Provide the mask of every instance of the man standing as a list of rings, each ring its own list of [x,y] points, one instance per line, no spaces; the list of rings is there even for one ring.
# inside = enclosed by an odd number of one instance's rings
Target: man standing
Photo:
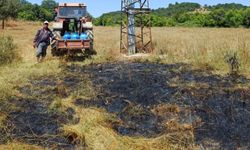
[[[34,43],[33,47],[36,48],[37,48],[36,56],[37,58],[37,62],[39,62],[39,63],[43,61],[47,53],[47,48],[49,44],[50,46],[50,39],[54,40],[56,38],[53,35],[52,31],[48,28],[49,24],[48,20],[47,22],[46,20],[43,25],[43,28],[39,30],[38,30],[33,42],[34,42],[33,45]]]

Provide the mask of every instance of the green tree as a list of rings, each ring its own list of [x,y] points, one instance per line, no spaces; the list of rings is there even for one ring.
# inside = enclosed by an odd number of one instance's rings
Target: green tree
[[[199,27],[205,27],[207,22],[206,23],[207,19],[207,14],[195,13],[196,14],[192,14],[190,18],[191,18],[191,23],[192,21],[191,25]]]
[[[55,2],[55,0],[43,0],[41,6],[41,7],[45,9],[51,13],[53,13],[54,9],[54,8],[58,6],[58,3]]]
[[[185,22],[190,20],[191,19],[190,16],[192,16],[188,13],[184,13],[180,14],[176,16],[175,16],[178,23],[185,23]]]
[[[117,12],[113,12],[104,14],[98,18],[94,19],[94,23],[95,25],[106,26],[111,26],[120,25],[121,23],[121,15],[119,11],[115,11]],[[125,17],[124,15],[123,17]]]
[[[186,12],[190,12],[200,8],[201,7],[200,4],[196,3],[184,2],[185,3],[181,3],[169,4],[170,5],[166,8],[161,8],[154,10],[153,9],[153,14],[155,14],[161,16],[173,16],[177,14],[181,14]]]
[[[47,9],[36,4],[32,4],[28,2],[23,1],[25,2],[20,4],[22,5],[21,6],[18,14],[18,18],[20,19],[34,21],[41,20],[39,21],[49,20],[47,21],[53,20],[53,13],[48,10],[50,9]]]
[[[241,11],[233,10],[228,10],[230,11],[226,12],[225,19],[225,26],[228,27],[238,27],[243,24],[243,17],[241,13],[239,12]]]
[[[214,6],[210,6],[210,9],[213,10],[214,10],[222,8],[225,10],[228,10],[237,9],[235,10],[244,9],[248,7],[241,4],[233,3],[227,3],[225,4],[218,4]]]
[[[38,20],[37,16],[38,12],[37,8],[38,8],[37,6],[30,3],[25,0],[22,0],[21,3],[21,4],[18,14],[18,19],[33,21],[34,21]]]
[[[250,8],[249,8],[245,10],[244,9],[243,16],[243,25],[248,28],[250,27]]]
[[[32,11],[23,11],[18,13],[18,18],[20,19],[32,21],[38,20],[37,19],[35,15]]]
[[[5,20],[9,18],[10,17],[17,17],[18,11],[19,6],[20,4],[19,0],[0,0],[0,20],[2,20],[2,29],[4,29],[5,25]]]
[[[200,4],[194,3],[174,3],[176,4],[171,4],[166,8],[160,8],[152,11],[151,20],[152,26],[174,26],[179,25],[177,26],[206,27],[239,27],[241,26],[250,27],[250,9],[243,5],[234,3],[228,4],[220,4],[213,6],[206,6],[201,8]],[[116,11],[118,12],[113,12],[105,14],[100,17],[95,19],[94,22],[95,25],[109,26],[118,25],[120,24],[120,12]],[[136,25],[140,25],[140,21],[136,17]],[[122,17],[126,17],[125,15]]]
[[[52,13],[48,10],[42,7],[40,7],[39,10],[39,17],[38,15],[39,20],[43,21],[46,20],[50,21],[53,20],[53,13]]]
[[[166,26],[168,27],[172,27],[176,25],[176,22],[173,18],[169,17],[170,18],[166,18]]]
[[[212,18],[215,24],[215,26],[221,27],[225,27],[225,21],[226,23],[225,18],[226,13],[225,10],[223,8],[215,10],[210,13],[211,17],[211,20]]]
[[[151,22],[152,26],[162,27],[167,25],[167,19],[165,17],[154,15],[152,15],[151,18]]]

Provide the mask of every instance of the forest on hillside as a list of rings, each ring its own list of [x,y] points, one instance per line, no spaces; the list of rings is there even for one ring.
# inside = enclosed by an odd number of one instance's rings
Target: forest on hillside
[[[203,6],[197,3],[184,2],[184,3],[169,4],[169,6],[152,10],[151,16],[151,20],[152,26],[177,26],[200,27],[250,27],[250,7],[245,6],[241,4],[232,3],[228,4],[220,4],[212,6],[207,5]],[[114,26],[120,24],[121,16],[119,11],[115,12],[112,12],[104,14],[95,20],[95,25],[108,26]]]
[[[250,7],[239,4],[233,3],[223,4],[219,4],[212,6],[207,5],[203,6],[197,3],[184,2],[182,3],[169,4],[168,6],[152,10],[151,16],[151,22],[152,26],[162,27],[165,26],[175,26],[198,27],[246,27],[246,28],[250,27]],[[11,0],[13,1],[0,0],[0,20],[5,20],[11,18],[22,20],[35,21],[42,21],[46,20],[51,21],[53,20],[53,14],[54,8],[59,4],[54,0],[43,0],[41,5],[31,3],[26,0]],[[121,22],[121,14],[120,11],[117,11],[104,14],[97,18],[93,18],[95,26],[119,26]],[[122,17],[125,17],[124,14]]]

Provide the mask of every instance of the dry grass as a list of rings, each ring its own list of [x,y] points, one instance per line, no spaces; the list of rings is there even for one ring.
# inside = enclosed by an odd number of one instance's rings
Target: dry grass
[[[250,75],[250,63],[248,59],[250,56],[250,31],[246,29],[218,29],[196,28],[153,28],[153,35],[155,50],[150,57],[144,58],[150,61],[164,63],[175,63],[179,62],[190,63],[197,67],[205,69],[209,67],[213,68],[216,73],[225,73],[229,72],[227,64],[224,59],[225,55],[229,52],[237,52],[241,63],[241,74]],[[120,136],[111,129],[107,123],[113,118],[103,110],[78,107],[73,104],[76,97],[84,98],[85,93],[88,97],[95,97],[98,92],[92,89],[92,83],[86,80],[82,91],[74,92],[67,100],[57,99],[51,104],[51,109],[59,109],[63,110],[70,107],[74,109],[77,115],[80,119],[79,123],[75,125],[65,125],[62,129],[66,136],[74,135],[78,143],[82,143],[87,144],[89,149],[182,149],[182,147],[177,145],[169,144],[182,139],[182,135],[165,135],[156,138],[132,137]],[[35,59],[34,55],[35,51],[32,46],[32,41],[36,30],[40,28],[40,23],[22,22],[14,22],[12,21],[7,24],[7,30],[0,30],[0,35],[11,35],[16,43],[23,61],[0,68],[0,100],[19,93],[14,88],[23,85],[33,78],[50,75],[55,75],[61,71],[59,67],[60,63],[58,59],[53,58],[49,55],[46,62],[35,66]],[[123,60],[128,59],[121,56],[119,49],[119,28],[113,27],[95,27],[95,48],[98,54],[91,59],[86,60],[84,63],[78,61],[78,64],[84,64],[101,63],[106,61]],[[38,148],[31,145],[26,145],[16,142],[5,145],[0,145],[0,149],[34,149]],[[179,113],[179,108],[175,106],[165,106],[161,108],[156,108],[156,112],[166,111],[174,113]],[[175,121],[166,123],[166,126],[175,126]],[[180,126],[181,130],[193,130],[186,126]],[[5,116],[0,117],[0,126],[1,120],[5,120]]]
[[[153,28],[152,32],[153,34],[153,39],[155,50],[153,54],[149,60],[154,62],[157,61],[163,63],[174,63],[181,62],[190,63],[196,66],[204,68],[209,67],[213,68],[217,73],[229,73],[229,68],[225,60],[225,55],[237,52],[238,58],[241,65],[240,72],[246,75],[250,74],[250,62],[247,60],[250,56],[250,31],[246,29],[202,28]],[[85,64],[98,63],[105,61],[120,60],[126,60],[120,53],[119,46],[120,33],[118,27],[96,27],[94,31],[95,33],[95,48],[99,54],[92,59],[85,61]],[[15,22],[11,21],[6,25],[9,26],[4,32],[0,31],[0,34],[10,35],[14,38],[24,62],[35,62],[34,55],[35,51],[32,46],[32,41],[36,30],[40,28],[40,23],[22,22]],[[53,59],[49,54],[48,59]]]
[[[36,30],[40,28],[37,23],[23,22],[15,22],[11,21],[7,23],[7,29],[2,31],[0,31],[0,35],[11,36],[12,36],[22,59],[20,62],[16,62],[12,64],[4,66],[0,68],[0,99],[3,99],[4,97],[13,95],[15,92],[15,90],[13,90],[14,86],[20,86],[25,83],[32,78],[34,78],[46,75],[53,74],[60,72],[59,63],[59,61],[51,58],[50,55],[47,59],[50,61],[43,63],[45,64],[36,64],[35,51],[32,45],[33,40]],[[10,28],[9,24],[13,24]]]
[[[72,98],[67,99],[63,100],[63,106],[61,107],[68,108],[73,108],[76,112],[77,117],[80,119],[80,123],[73,125],[64,125],[62,129],[64,131],[64,135],[68,137],[74,137],[73,141],[79,144],[86,144],[88,149],[104,150],[105,149],[119,149],[123,150],[124,149],[142,150],[161,149],[166,150],[175,149],[175,146],[181,148],[180,146],[168,143],[174,143],[170,140],[171,135],[166,135],[156,138],[131,137],[125,136],[121,136],[114,132],[108,123],[112,124],[113,118],[105,110],[94,108],[84,108],[74,105],[74,102]]]
[[[74,118],[78,118],[79,122],[76,124],[65,124],[61,129],[63,132],[63,136],[68,137],[72,143],[78,144],[80,149],[85,145],[87,145],[87,149],[105,150],[106,149],[119,149],[124,150],[128,149],[139,150],[145,150],[158,149],[169,150],[178,148],[183,150],[182,146],[177,144],[185,138],[181,132],[178,136],[184,138],[176,140],[175,136],[166,134],[156,138],[134,137],[122,136],[116,132],[112,129],[112,124],[117,121],[113,115],[108,113],[105,109],[94,108],[87,108],[80,105],[76,105],[75,100],[77,99],[81,99],[86,101],[96,99],[101,93],[97,89],[93,87],[93,84],[87,75],[84,75],[80,78],[84,78],[84,81],[78,89],[70,94],[67,98],[56,97],[50,108],[55,111],[64,111],[70,108],[74,110],[75,112]],[[163,107],[171,112],[178,113],[179,109],[177,106],[169,106]],[[132,109],[131,108],[130,113],[143,113],[139,107],[136,107]]]
[[[238,54],[239,60],[241,64],[241,72],[247,75],[250,74],[249,66],[250,66],[248,59],[250,56],[250,31],[246,29],[229,29],[207,28],[153,28],[153,34],[156,50],[155,52],[156,56],[163,55],[162,61],[169,62],[186,62],[203,68],[209,66],[216,70],[218,72],[224,73],[228,72],[228,67],[226,62],[225,64],[225,57],[228,53],[232,53],[236,52]]]
[[[35,150],[33,149],[38,150],[44,150],[44,149],[43,147],[35,146],[34,144],[34,146],[26,144],[25,144],[18,142],[14,142],[4,145],[0,145],[0,150],[8,150],[6,149],[11,150]]]
[[[250,75],[250,63],[248,60],[250,56],[250,31],[247,29],[204,28],[203,28],[153,28],[152,32],[153,34],[153,41],[155,50],[151,58],[146,58],[153,62],[157,61],[163,63],[177,63],[179,62],[190,63],[194,65],[203,69],[210,68],[214,69],[215,72],[224,74],[229,72],[229,68],[226,62],[225,57],[229,54],[237,53],[240,64],[240,73],[246,75]],[[123,60],[128,58],[121,57],[121,55],[119,52],[119,28],[113,27],[95,27],[95,34],[96,37],[95,42],[95,47],[99,54],[98,57],[114,58],[118,58]]]
[[[0,30],[0,36],[3,35],[8,36],[12,36],[16,45],[22,60],[13,63],[9,65],[2,66],[0,69],[0,102],[5,101],[9,97],[16,95],[19,96],[19,92],[15,88],[20,87],[26,84],[31,80],[38,77],[45,76],[52,74],[56,74],[60,72],[59,61],[51,59],[51,57],[48,58],[49,61],[42,64],[36,64],[35,51],[32,45],[34,35],[37,29],[39,29],[38,23],[24,22],[17,22],[9,21],[7,24],[7,30]],[[45,148],[30,145],[18,142],[11,142],[4,145],[0,145],[0,149],[43,149]],[[6,117],[2,115],[0,110],[0,125],[5,121]]]

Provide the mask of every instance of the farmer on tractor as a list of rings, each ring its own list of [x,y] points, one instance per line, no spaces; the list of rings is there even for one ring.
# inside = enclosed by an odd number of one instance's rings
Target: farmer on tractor
[[[37,31],[37,32],[34,39],[33,43],[33,47],[38,49],[36,51],[37,62],[39,63],[43,61],[47,53],[48,44],[49,46],[50,44],[50,40],[53,39],[51,40],[56,40],[52,32],[49,28],[48,25],[49,27],[49,22],[47,21],[45,21],[43,25],[43,28]]]

